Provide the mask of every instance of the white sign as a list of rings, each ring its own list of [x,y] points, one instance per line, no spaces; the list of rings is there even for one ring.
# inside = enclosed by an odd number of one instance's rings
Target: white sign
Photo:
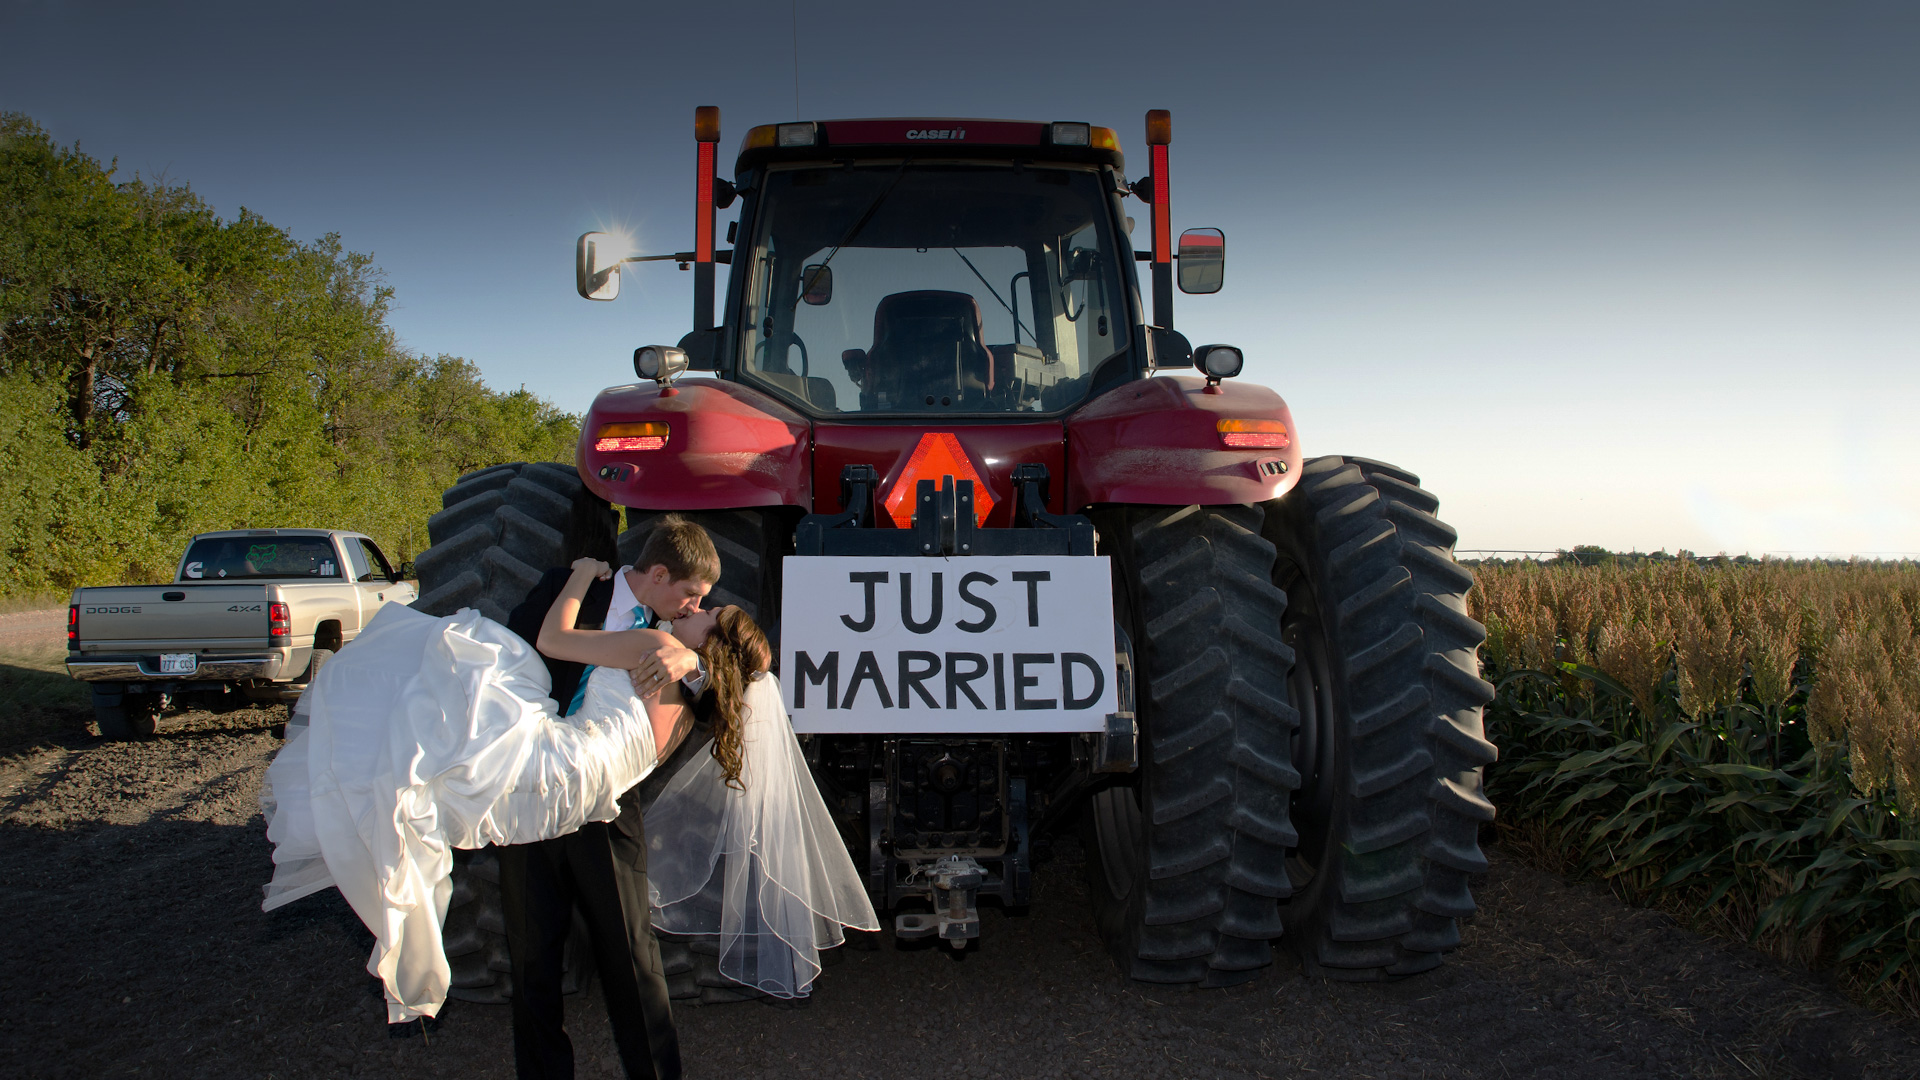
[[[1001,733],[1105,730],[1107,715],[1117,710],[1110,570],[1108,558],[1051,556],[923,558],[789,557],[784,560],[781,677],[794,728],[799,733]]]

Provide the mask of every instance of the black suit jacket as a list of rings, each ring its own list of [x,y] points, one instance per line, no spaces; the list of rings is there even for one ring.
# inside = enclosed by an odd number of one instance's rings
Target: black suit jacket
[[[536,647],[540,629],[551,606],[564,589],[571,575],[571,568],[555,568],[546,572],[522,601],[509,614],[508,629]],[[551,677],[553,698],[563,708],[572,701],[586,666],[581,663],[555,659],[541,654]],[[591,629],[604,626],[615,583],[610,579],[593,581],[584,597],[576,626]]]

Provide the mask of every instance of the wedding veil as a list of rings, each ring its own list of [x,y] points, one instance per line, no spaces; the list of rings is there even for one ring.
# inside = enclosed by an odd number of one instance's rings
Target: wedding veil
[[[742,789],[728,787],[719,761],[703,753],[672,776],[645,815],[649,881],[656,929],[675,935],[719,935],[719,971],[728,978],[782,999],[806,995],[820,970],[817,951],[843,943],[843,928],[878,930],[878,921],[855,868],[802,757],[775,678],[765,672],[746,684],[742,725]]]

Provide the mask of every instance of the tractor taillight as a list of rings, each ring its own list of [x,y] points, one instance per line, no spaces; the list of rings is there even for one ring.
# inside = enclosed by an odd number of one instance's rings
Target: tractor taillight
[[[69,617],[67,629],[67,640],[70,651],[77,649],[78,643],[78,613],[79,609],[77,604],[71,604],[69,608]]]
[[[670,426],[667,422],[610,423],[599,428],[594,445],[595,452],[634,451],[647,451],[664,449],[670,432]]]
[[[289,604],[282,602],[273,602],[268,605],[269,625],[269,634],[271,639],[286,639],[291,637],[290,611]],[[285,642],[272,642],[279,645]]]
[[[1285,424],[1279,421],[1250,419],[1220,419],[1216,426],[1223,445],[1230,448],[1243,449],[1286,449],[1292,444]]]

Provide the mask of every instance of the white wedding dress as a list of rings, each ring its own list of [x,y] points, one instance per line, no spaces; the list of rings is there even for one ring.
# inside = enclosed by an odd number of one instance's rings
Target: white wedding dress
[[[650,722],[623,669],[599,668],[589,674],[581,708],[560,718],[544,662],[525,640],[470,609],[441,619],[389,604],[325,667],[296,707],[287,742],[269,768],[261,799],[276,864],[263,907],[268,911],[330,886],[337,887],[376,938],[367,969],[385,984],[390,1023],[438,1014],[452,979],[440,934],[451,889],[452,849],[546,840],[619,815],[618,798],[657,764]],[[650,846],[649,879],[665,930],[722,934],[722,971],[771,993],[804,994],[818,970],[817,949],[839,944],[841,925],[875,930],[878,922],[798,751],[774,678],[751,682],[743,738],[745,793],[727,789],[710,754],[694,758],[645,814]]]

